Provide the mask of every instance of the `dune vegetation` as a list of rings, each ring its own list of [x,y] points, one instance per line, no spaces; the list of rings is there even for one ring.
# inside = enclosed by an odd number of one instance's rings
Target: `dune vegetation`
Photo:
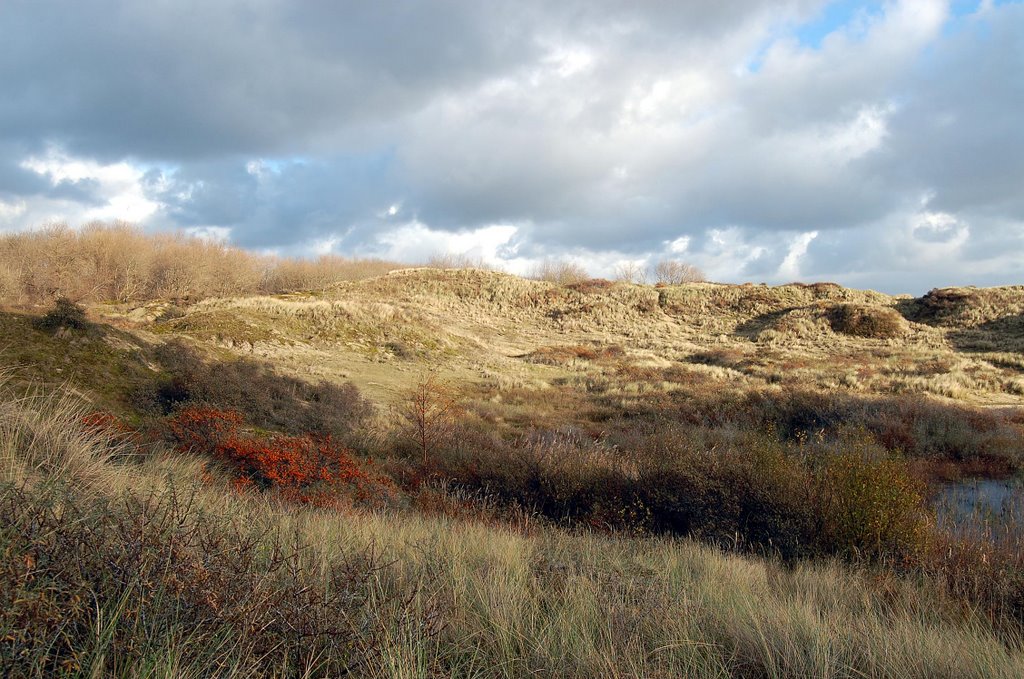
[[[963,478],[1014,479],[1024,466],[1023,288],[934,290],[916,300],[822,283],[777,286],[709,284],[681,265],[674,284],[594,280],[549,262],[540,281],[445,261],[418,268],[341,259],[307,263],[256,257],[221,245],[98,225],[77,233],[59,228],[0,241],[0,360],[7,368],[0,408],[0,674],[7,676],[208,676],[1015,677],[1024,673],[1024,534],[1013,524],[966,532],[939,520],[934,501],[944,484]]]

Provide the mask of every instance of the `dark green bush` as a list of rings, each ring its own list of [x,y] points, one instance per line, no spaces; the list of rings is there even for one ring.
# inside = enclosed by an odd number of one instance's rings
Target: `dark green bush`
[[[62,328],[81,330],[88,328],[90,324],[86,317],[85,309],[68,298],[62,297],[56,300],[53,307],[43,316],[36,321],[36,327],[42,330],[53,332]]]
[[[816,479],[819,515],[823,523],[821,537],[829,551],[844,555],[876,557],[897,557],[914,560],[922,557],[926,549],[929,523],[925,506],[923,485],[911,476],[905,463],[867,445],[853,445],[827,458]]]

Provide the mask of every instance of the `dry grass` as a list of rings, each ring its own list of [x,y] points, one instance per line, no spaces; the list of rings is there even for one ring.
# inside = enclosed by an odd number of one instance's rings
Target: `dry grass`
[[[26,469],[36,483],[20,491],[6,484],[0,492],[5,503],[21,492],[17,510],[3,514],[0,542],[8,565],[0,573],[18,578],[19,612],[38,616],[33,627],[24,629],[8,608],[0,618],[3,650],[17,642],[30,655],[0,655],[10,676],[44,676],[51,666],[90,676],[329,676],[344,669],[368,677],[493,676],[896,677],[1017,677],[1024,671],[1016,637],[1001,641],[984,620],[948,601],[930,584],[828,563],[807,563],[790,570],[768,560],[726,553],[688,541],[562,532],[522,521],[506,526],[405,514],[307,512],[232,493],[214,483],[182,496],[177,489],[197,482],[197,466],[158,454],[130,467],[110,460],[103,442],[58,433],[75,430],[75,411],[64,402],[9,402],[0,434],[8,468]],[[147,579],[120,579],[116,570],[101,578],[37,559],[73,548],[120,564],[130,556]],[[340,619],[311,617],[314,611],[344,616],[346,636],[326,645],[316,635]],[[39,465],[33,442],[55,442],[62,464]],[[62,610],[39,605],[47,595],[58,606],[71,606],[75,595],[96,605],[66,608],[74,627],[56,625]],[[30,544],[17,536],[23,514],[49,529]],[[303,615],[312,637],[279,623],[282,610]],[[59,497],[80,514],[51,513],[46,504]],[[101,492],[95,501],[74,495],[82,484]],[[219,545],[204,563],[194,561],[203,545]],[[220,603],[186,597],[186,592],[218,594]],[[70,484],[62,497],[44,489],[54,482]],[[99,469],[111,477],[101,486],[92,482]],[[191,588],[173,589],[183,576],[193,579]],[[249,619],[262,625],[246,632],[241,627]],[[294,536],[284,546],[273,536]],[[307,601],[310,592],[326,598]]]
[[[917,302],[828,284],[767,286],[696,283],[658,288],[621,282],[587,280],[561,285],[477,269],[400,269],[383,276],[331,285],[323,293],[215,298],[188,305],[99,306],[91,310],[164,336],[185,335],[208,345],[270,360],[295,373],[319,378],[352,380],[378,398],[389,400],[410,382],[411,372],[426,366],[440,368],[456,381],[512,385],[532,384],[539,388],[570,376],[588,381],[610,379],[609,389],[635,389],[615,375],[651,362],[694,363],[709,351],[737,352],[747,358],[725,371],[700,368],[730,389],[785,385],[862,394],[920,393],[987,406],[1024,404],[1024,370],[1015,358],[1024,344],[1024,331],[1018,334],[1013,315],[968,329],[906,321],[895,313]],[[624,353],[614,361],[536,362],[545,347],[588,346],[621,346]],[[847,312],[858,318],[837,323],[837,315]]]
[[[907,324],[904,318],[894,309],[887,307],[850,304],[841,304],[830,311],[832,329],[836,332],[859,337],[879,339],[892,339],[900,337],[907,332]]]

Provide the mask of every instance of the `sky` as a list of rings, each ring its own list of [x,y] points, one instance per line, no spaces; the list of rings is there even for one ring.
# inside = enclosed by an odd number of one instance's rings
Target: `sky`
[[[1,0],[0,5],[0,231],[20,231],[62,221],[77,227],[94,220],[127,220],[149,231],[181,230],[259,251],[296,257],[332,253],[420,262],[441,253],[460,254],[515,273],[527,273],[544,259],[578,262],[594,276],[612,277],[624,265],[677,259],[698,265],[712,281],[734,282],[834,281],[846,285],[914,295],[940,286],[1024,284],[1024,1],[962,0],[831,1],[465,0],[350,2],[263,0]]]

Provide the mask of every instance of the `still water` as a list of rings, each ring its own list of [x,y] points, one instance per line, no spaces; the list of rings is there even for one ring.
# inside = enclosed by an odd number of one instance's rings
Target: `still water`
[[[944,486],[935,498],[935,506],[940,525],[959,531],[976,532],[1007,532],[1024,533],[1024,486],[1020,479],[967,479]]]

